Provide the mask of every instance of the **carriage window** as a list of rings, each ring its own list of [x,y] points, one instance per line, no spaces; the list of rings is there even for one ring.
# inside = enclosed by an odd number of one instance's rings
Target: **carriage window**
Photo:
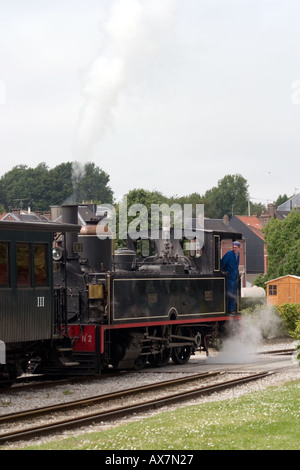
[[[0,287],[9,287],[9,264],[8,247],[8,243],[2,242],[0,242]]]
[[[30,252],[30,245],[23,243],[17,243],[16,246],[17,273],[17,283],[18,287],[30,287],[31,285]]]
[[[47,263],[47,245],[41,244],[35,244],[34,247],[34,273],[35,285],[37,286],[46,285],[48,284]]]

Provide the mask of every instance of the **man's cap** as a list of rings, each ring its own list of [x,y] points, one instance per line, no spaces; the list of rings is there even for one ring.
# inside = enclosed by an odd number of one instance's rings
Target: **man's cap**
[[[238,241],[234,241],[233,243],[233,247],[234,246],[240,247],[240,243]]]

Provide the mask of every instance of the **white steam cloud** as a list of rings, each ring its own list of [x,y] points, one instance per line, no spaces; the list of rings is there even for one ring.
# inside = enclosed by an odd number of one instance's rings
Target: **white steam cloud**
[[[215,356],[209,356],[206,362],[213,363],[245,363],[253,361],[260,345],[264,338],[275,337],[282,332],[282,321],[279,316],[275,313],[272,307],[265,307],[257,310],[252,314],[244,316],[241,321],[232,321],[227,324],[227,337],[224,341],[220,353]]]
[[[101,24],[102,41],[100,53],[90,65],[83,80],[82,93],[84,101],[79,120],[74,149],[76,157],[80,161],[86,161],[91,156],[95,146],[108,130],[113,127],[114,117],[114,111],[122,94],[127,90],[131,91],[142,83],[152,71],[154,67],[162,63],[164,56],[172,49],[168,46],[173,39],[173,29],[177,0],[115,0],[109,2],[110,7],[106,21]]]

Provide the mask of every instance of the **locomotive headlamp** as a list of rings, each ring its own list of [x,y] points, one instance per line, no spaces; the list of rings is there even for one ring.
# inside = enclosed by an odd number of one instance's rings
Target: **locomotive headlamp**
[[[53,260],[56,261],[60,261],[62,259],[63,255],[63,251],[61,247],[54,247],[52,251]]]

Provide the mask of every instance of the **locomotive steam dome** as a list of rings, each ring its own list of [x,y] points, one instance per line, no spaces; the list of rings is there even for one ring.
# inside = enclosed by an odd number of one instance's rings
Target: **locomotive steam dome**
[[[114,256],[114,266],[116,271],[131,271],[135,269],[136,265],[136,254],[134,250],[131,250],[127,248],[121,248],[117,250],[116,249]]]

